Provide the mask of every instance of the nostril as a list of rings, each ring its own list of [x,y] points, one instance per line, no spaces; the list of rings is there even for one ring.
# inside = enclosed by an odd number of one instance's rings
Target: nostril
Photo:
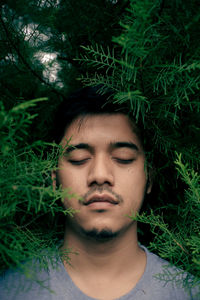
[[[112,183],[108,181],[106,181],[102,183],[100,183],[96,181],[92,182],[89,184],[89,187],[94,188],[98,188],[99,192],[101,188],[103,190],[106,188],[104,187],[108,187],[112,186]]]
[[[89,172],[88,175],[88,186],[91,186],[97,184],[97,185],[101,185],[106,184],[110,186],[113,185],[113,181],[114,179],[112,167],[107,158],[105,158],[105,155],[101,153],[95,157],[94,158],[93,162],[90,166]]]

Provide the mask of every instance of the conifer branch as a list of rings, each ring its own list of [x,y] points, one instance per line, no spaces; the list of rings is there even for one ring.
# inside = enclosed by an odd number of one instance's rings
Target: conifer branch
[[[26,68],[42,83],[43,83],[48,86],[52,88],[50,89],[56,94],[60,96],[64,96],[62,94],[52,87],[52,85],[41,77],[29,64],[21,53],[19,49],[13,41],[11,37],[4,21],[2,16],[0,14],[0,22],[5,32],[12,49],[14,49],[16,52],[18,56],[23,63]]]

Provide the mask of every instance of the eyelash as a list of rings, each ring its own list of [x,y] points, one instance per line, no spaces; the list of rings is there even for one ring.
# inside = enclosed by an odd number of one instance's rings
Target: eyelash
[[[114,160],[121,164],[129,164],[133,162],[135,160],[133,159],[124,159],[114,158]],[[73,165],[82,165],[90,159],[85,159],[83,160],[69,160],[69,162]]]
[[[115,158],[116,161],[121,164],[129,164],[133,162],[135,160],[133,159],[121,159]]]
[[[85,159],[83,160],[69,160],[69,162],[73,165],[82,165],[87,161],[90,159]]]
[[[117,159],[117,161],[121,164],[127,165],[132,163],[134,160],[135,159]]]

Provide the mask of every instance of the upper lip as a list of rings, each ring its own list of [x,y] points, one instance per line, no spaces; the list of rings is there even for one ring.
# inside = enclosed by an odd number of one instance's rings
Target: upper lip
[[[89,197],[89,198],[85,200],[87,201],[84,201],[84,205],[88,205],[94,202],[108,202],[112,204],[118,204],[119,202],[118,200],[111,196],[107,194],[93,194],[93,195]]]

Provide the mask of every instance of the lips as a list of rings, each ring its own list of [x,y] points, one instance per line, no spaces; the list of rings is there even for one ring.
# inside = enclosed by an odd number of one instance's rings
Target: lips
[[[111,204],[116,205],[120,202],[119,201],[112,197],[112,196],[104,194],[103,195],[95,194],[93,195],[84,201],[83,204],[86,205],[86,206],[96,202],[97,203],[102,203],[106,202]]]

